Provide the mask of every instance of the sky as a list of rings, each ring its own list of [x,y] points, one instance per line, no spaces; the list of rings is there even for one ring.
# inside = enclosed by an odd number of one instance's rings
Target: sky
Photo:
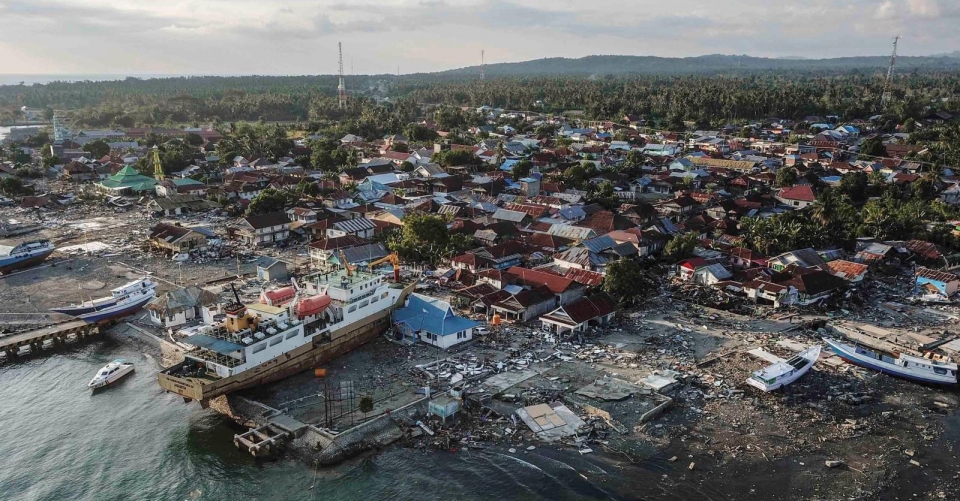
[[[649,55],[679,57],[721,53],[773,57],[832,57],[889,54],[893,35],[901,34],[900,55],[926,55],[960,51],[960,0],[812,0],[779,2],[767,0],[607,0],[600,2],[553,0],[0,0],[0,74],[277,74],[332,74],[337,72],[337,42],[343,42],[345,74],[425,72],[478,65],[482,49],[487,63],[522,61],[547,57],[579,57],[597,54]]]

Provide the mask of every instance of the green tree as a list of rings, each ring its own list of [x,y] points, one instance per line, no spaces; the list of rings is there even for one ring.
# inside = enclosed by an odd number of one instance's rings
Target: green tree
[[[88,152],[93,159],[98,159],[109,154],[111,150],[109,145],[103,139],[97,139],[99,140],[92,141],[86,144],[82,147],[83,151]]]
[[[10,176],[8,177],[0,178],[0,193],[9,196],[13,196],[28,195],[32,194],[33,190],[23,184],[22,180],[17,177]]]
[[[583,166],[579,164],[568,167],[564,172],[563,175],[565,182],[572,186],[581,187],[587,178],[587,173]]]
[[[903,128],[904,133],[913,133],[916,129],[916,121],[912,118],[908,118],[904,121]]]
[[[798,172],[793,166],[787,166],[779,169],[776,175],[776,182],[778,187],[789,187],[796,184],[798,177]]]
[[[861,171],[851,172],[842,175],[838,187],[837,187],[840,192],[849,196],[852,201],[861,201],[866,199],[866,191],[869,184],[867,174]]]
[[[247,215],[256,215],[282,211],[284,210],[290,198],[288,193],[284,191],[272,188],[268,188],[252,199],[247,209]]]
[[[534,164],[528,159],[524,159],[514,164],[511,170],[511,175],[513,180],[516,181],[529,175]]]
[[[204,144],[204,139],[199,135],[195,133],[191,132],[185,135],[184,140],[187,144],[195,147]]]
[[[364,414],[365,419],[366,415],[374,409],[374,401],[372,396],[368,395],[363,395],[359,401],[358,409]]]
[[[438,136],[436,131],[430,129],[423,125],[417,124],[411,124],[404,128],[404,134],[410,141],[421,142],[434,141]]]
[[[882,142],[881,136],[873,136],[875,137],[868,138],[862,141],[860,145],[860,154],[878,157],[882,157],[886,156],[886,149]]]
[[[447,249],[451,237],[445,220],[439,216],[425,213],[415,212],[406,215],[403,219],[403,227],[397,238],[390,243],[391,250],[398,252],[400,256],[408,259],[425,260],[433,261],[442,256]]]
[[[416,166],[412,163],[408,161],[404,161],[401,165],[400,168],[402,172],[411,172],[415,170]]]
[[[401,143],[395,143],[391,146],[391,150],[395,152],[404,153],[409,153],[410,149],[408,145],[405,143],[399,142]]]
[[[432,154],[431,162],[437,163],[445,167],[454,166],[468,165],[475,162],[477,160],[470,151],[465,149],[458,149],[454,150],[446,150]]]
[[[641,304],[648,298],[656,294],[659,290],[659,282],[657,278],[652,272],[645,270],[634,260],[622,258],[607,264],[603,286],[604,290],[620,304],[627,306],[636,306]]]
[[[605,180],[598,185],[588,196],[589,202],[599,204],[609,211],[615,211],[623,204],[617,195],[613,183]]]
[[[691,257],[699,243],[699,236],[694,232],[689,232],[678,236],[669,241],[665,247],[663,255],[666,260],[670,262],[674,262]]]

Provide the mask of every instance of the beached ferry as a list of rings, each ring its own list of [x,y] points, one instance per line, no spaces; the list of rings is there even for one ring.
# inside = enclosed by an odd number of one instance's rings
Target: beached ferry
[[[180,341],[190,347],[183,362],[158,373],[160,387],[207,406],[210,399],[238,390],[278,380],[312,368],[357,347],[383,333],[389,326],[391,312],[402,303],[414,287],[389,283],[382,275],[349,269],[311,275],[304,278],[302,287],[298,285],[294,297],[280,306],[261,303],[242,304],[239,299],[225,308],[226,320],[216,325],[207,326]]]

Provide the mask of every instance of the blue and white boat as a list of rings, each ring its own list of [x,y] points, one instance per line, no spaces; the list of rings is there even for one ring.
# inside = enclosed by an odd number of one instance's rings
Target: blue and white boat
[[[111,290],[111,296],[91,300],[66,307],[50,309],[53,311],[74,316],[87,322],[93,323],[129,314],[140,309],[155,297],[155,284],[148,278],[142,278]]]
[[[14,271],[26,268],[34,264],[37,264],[43,261],[54,252],[55,248],[54,244],[45,240],[40,240],[21,243],[15,246],[6,246],[0,245],[0,274],[8,274]]]
[[[918,382],[951,385],[957,383],[957,373],[958,367],[956,363],[942,361],[902,354],[892,355],[858,345],[849,345],[825,338],[823,339],[837,355],[848,362],[886,374]]]

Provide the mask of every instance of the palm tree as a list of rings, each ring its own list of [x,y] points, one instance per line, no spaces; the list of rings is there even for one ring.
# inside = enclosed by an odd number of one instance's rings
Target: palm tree
[[[504,157],[506,156],[506,152],[504,143],[505,142],[501,141],[497,144],[496,151],[497,165],[500,165],[503,161]]]

